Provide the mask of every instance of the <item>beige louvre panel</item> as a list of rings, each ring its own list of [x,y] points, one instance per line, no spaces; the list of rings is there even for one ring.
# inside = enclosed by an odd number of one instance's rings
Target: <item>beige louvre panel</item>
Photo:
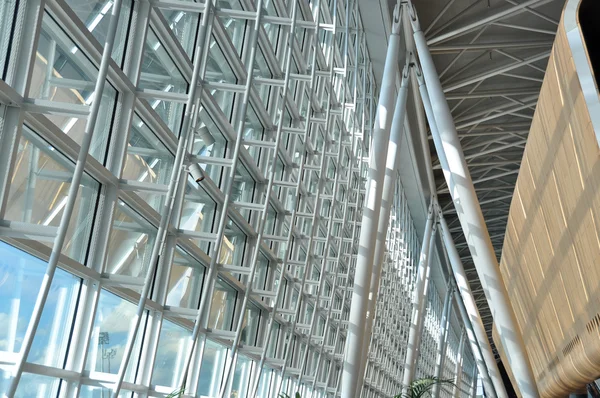
[[[560,397],[582,388],[587,383],[600,376],[600,152],[576,71],[564,27],[561,22],[551,55],[528,140],[511,207],[501,263],[501,268],[529,354],[541,397]],[[506,365],[506,358],[494,329],[494,339]]]

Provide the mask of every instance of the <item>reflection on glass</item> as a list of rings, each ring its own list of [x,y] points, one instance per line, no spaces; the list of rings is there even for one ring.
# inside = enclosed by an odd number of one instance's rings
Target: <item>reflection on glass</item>
[[[230,330],[232,325],[233,318],[233,314],[237,292],[219,279],[214,290],[208,323],[208,327],[213,329]]]
[[[184,364],[186,349],[189,342],[190,331],[175,324],[165,319],[162,324],[154,366],[152,374],[152,384],[171,387],[176,387]]]
[[[188,231],[210,233],[213,227],[216,206],[214,202],[202,187],[193,181],[188,181],[186,188],[186,192],[181,214],[179,228]],[[203,250],[208,253],[210,240],[199,238],[193,238],[193,241]]]
[[[201,292],[204,273],[204,267],[190,256],[182,250],[178,248],[176,251],[171,270],[168,283],[166,305],[170,306],[188,308],[198,308]]]
[[[108,254],[108,258],[106,266],[106,272],[113,274],[118,274],[144,278],[149,267],[149,262],[153,245],[156,235],[156,229],[130,208],[122,202],[119,202],[119,206],[117,206],[109,240]]]
[[[218,262],[221,264],[236,265],[241,266],[245,248],[246,236],[234,222],[229,219],[225,231],[224,239],[220,249],[219,258]]]
[[[89,0],[85,1],[75,0],[65,0],[65,1],[85,25],[102,46],[104,46],[108,31],[108,27],[113,5],[115,0]],[[112,57],[117,64],[121,64],[124,52],[126,41],[127,26],[131,9],[132,0],[124,0],[122,2],[115,41],[113,46]]]
[[[214,35],[212,35],[211,38],[209,50],[209,55],[207,65],[206,75],[205,77],[207,81],[225,82],[232,83],[237,83],[237,79],[232,70],[228,60],[224,56],[223,52]]]
[[[89,106],[94,100],[94,88],[98,73],[97,69],[72,41],[69,36],[52,18],[49,14],[45,13],[42,20],[42,28],[37,49],[32,80],[28,93],[29,97],[77,105]],[[104,90],[98,117],[90,150],[90,154],[102,162],[116,99],[116,92],[110,84],[106,84]],[[58,115],[47,115],[50,120],[75,141],[81,145],[85,129],[86,120],[78,116]]]
[[[22,343],[46,269],[46,262],[3,242],[0,242],[0,324],[0,357],[2,352],[11,353],[18,353],[22,347]],[[57,269],[51,287],[27,361],[35,363],[50,366],[62,367],[68,344],[68,334],[70,330],[81,279],[76,277],[61,269]]]
[[[193,49],[195,38],[195,30],[197,26],[199,15],[195,13],[189,13],[177,10],[168,10],[160,10],[165,18],[174,35],[190,59],[193,57]]]
[[[197,394],[202,398],[215,397],[218,393],[227,351],[223,346],[206,339],[204,352],[200,368],[200,373]]]
[[[57,395],[60,379],[43,375],[28,373],[23,373],[16,392],[14,398],[45,398]]]
[[[122,361],[130,329],[134,322],[137,306],[105,290],[101,290],[97,307],[96,314],[87,356],[86,370],[112,374],[117,374]],[[125,380],[131,382],[134,378],[140,351],[140,340],[144,329],[142,320],[140,330],[137,336],[125,376]]]
[[[138,88],[162,91],[166,93],[185,93],[188,85],[184,78],[169,54],[152,29],[149,28],[144,49],[144,55]],[[165,123],[173,133],[178,134],[183,110],[184,104],[179,102],[167,101],[160,99],[156,99],[147,101],[151,107]]]
[[[244,398],[248,397],[248,390],[250,382],[250,378],[252,367],[253,362],[249,359],[241,355],[239,355],[236,363],[236,367],[234,373],[233,381],[230,385],[231,393],[230,391],[230,396],[240,398]]]
[[[68,198],[68,193],[74,169],[74,164],[67,160],[53,148],[28,129],[24,128],[18,149],[8,200],[5,219],[15,221],[19,221],[46,226],[57,227],[60,223]],[[86,255],[96,204],[99,184],[84,173],[76,200],[62,252],[77,261],[83,263]],[[41,241],[51,247],[52,241]]]

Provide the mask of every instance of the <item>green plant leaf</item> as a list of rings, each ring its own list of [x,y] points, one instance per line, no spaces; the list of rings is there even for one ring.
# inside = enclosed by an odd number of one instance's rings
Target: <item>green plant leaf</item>
[[[166,398],[177,398],[182,396],[185,390],[185,387],[182,387],[170,393]]]
[[[443,379],[430,376],[414,380],[411,384],[408,389],[408,393],[402,393],[395,396],[395,398],[422,398],[426,396],[426,394],[431,397],[431,390],[434,385],[439,384],[445,384],[454,386],[454,383],[452,379]]]

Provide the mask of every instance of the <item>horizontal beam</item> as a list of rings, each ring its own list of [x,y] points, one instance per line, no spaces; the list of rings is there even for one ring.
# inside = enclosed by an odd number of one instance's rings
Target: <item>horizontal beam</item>
[[[446,100],[461,100],[468,99],[491,98],[500,97],[523,96],[527,96],[538,95],[540,91],[539,85],[538,87],[523,88],[517,89],[500,89],[494,90],[478,91],[471,93],[454,93],[446,95]]]
[[[517,13],[524,12],[526,7],[535,6],[540,6],[554,0],[529,0],[512,7],[510,7],[504,10],[480,19],[453,30],[430,39],[427,43],[430,46],[453,38],[462,35],[480,27],[487,25],[505,18]]]
[[[455,53],[465,51],[486,51],[498,49],[522,49],[551,47],[554,41],[545,41],[537,40],[539,41],[517,42],[498,42],[474,44],[443,45],[431,47],[430,50],[432,54],[440,54]]]
[[[447,84],[444,88],[445,93],[453,91],[470,85],[502,74],[529,64],[538,61],[548,58],[550,55],[550,50],[525,59],[522,61],[516,62],[487,71],[451,84]]]

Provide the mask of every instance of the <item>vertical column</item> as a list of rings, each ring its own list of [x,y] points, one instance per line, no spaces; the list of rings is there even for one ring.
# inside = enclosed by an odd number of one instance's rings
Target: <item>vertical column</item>
[[[392,114],[390,111],[393,105],[397,67],[400,45],[400,2],[398,1],[394,10],[394,17],[392,31],[389,41],[378,106],[373,132],[366,195],[361,226],[358,255],[354,278],[354,284],[349,317],[348,333],[341,384],[341,393],[342,397],[352,398],[358,396],[356,389],[357,379],[361,377],[360,373],[364,340],[364,320],[367,312],[368,298],[375,248],[375,239],[377,232],[385,172],[385,166]]]
[[[438,75],[414,9],[409,2],[415,42],[439,132],[440,147],[436,142],[436,152],[445,154],[447,161],[445,176],[468,244],[480,279],[501,338],[502,343],[508,355],[508,362],[517,378],[517,383],[523,397],[535,397],[539,396],[525,346],[501,275],[496,257],[483,216],[456,130]]]
[[[361,368],[357,382],[357,391],[361,390],[365,372],[372,329],[383,261],[385,256],[386,240],[392,203],[395,195],[395,185],[397,178],[397,171],[399,164],[400,143],[404,132],[404,124],[408,91],[409,66],[407,64],[403,70],[400,90],[396,102],[389,140],[380,214],[378,226],[370,288],[368,309],[365,327],[365,334],[363,340]]]
[[[15,394],[18,385],[40,321],[65,241],[68,229],[75,206],[80,184],[100,109],[102,95],[107,80],[106,78],[113,48],[122,1],[116,0],[112,8],[108,29],[98,74],[94,89],[94,100],[91,106],[84,132],[83,138],[68,193],[68,199],[65,205],[46,270],[44,278],[39,290],[29,324],[27,328],[13,373],[13,378],[7,395],[11,397]]]
[[[478,310],[460,258],[441,212],[438,207],[438,215],[441,232],[449,262],[458,285],[457,300],[465,326],[469,332],[469,340],[472,347],[479,371],[482,376],[486,389],[490,394],[494,394],[494,389],[499,398],[506,398],[507,394],[502,380]],[[433,137],[437,140],[438,132],[426,85],[421,71],[417,69],[416,74],[418,79],[421,98]],[[441,164],[446,165],[447,161],[443,152],[438,155]],[[468,316],[465,307],[466,302],[469,307]]]
[[[446,344],[450,322],[449,323],[452,304],[452,298],[454,290],[453,288],[449,283],[446,293],[440,324],[440,333],[438,342],[434,376],[439,379],[442,377],[442,371],[443,371],[446,354]],[[440,395],[440,384],[434,384],[431,397],[436,398]]]
[[[423,313],[425,308],[427,277],[429,266],[429,261],[430,245],[434,237],[433,230],[434,218],[433,203],[430,206],[421,249],[417,271],[417,279],[415,289],[413,296],[412,311],[408,342],[403,377],[403,394],[408,394],[408,388],[414,377],[418,355],[418,348],[420,341],[420,330],[423,324]]]
[[[457,352],[457,357],[455,367],[455,377],[452,396],[455,398],[458,398],[460,393],[460,387],[462,376],[462,367],[464,351],[464,343],[466,334],[464,329],[461,334],[459,345]]]
[[[477,367],[474,367],[473,374],[470,397],[472,398],[476,398],[477,389],[477,385],[478,375]]]
[[[482,376],[487,391],[492,395],[494,391],[499,398],[507,398],[507,394],[490,344],[482,321],[466,276],[462,262],[454,244],[445,219],[440,215],[440,226],[446,250],[457,284],[457,294],[460,294],[462,300],[457,300],[463,321],[469,332],[469,340],[471,344],[475,358],[479,368],[479,372]]]

